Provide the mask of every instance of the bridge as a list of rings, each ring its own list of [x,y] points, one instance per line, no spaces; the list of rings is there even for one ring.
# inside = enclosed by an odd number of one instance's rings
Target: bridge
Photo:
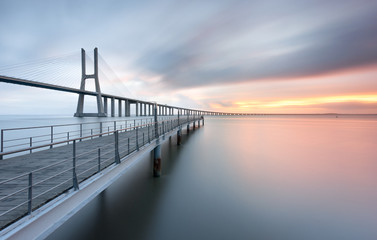
[[[76,210],[80,202],[77,198],[87,201],[104,189],[121,174],[141,158],[139,156],[153,151],[153,176],[158,178],[161,174],[161,144],[165,141],[174,139],[180,146],[182,131],[188,133],[204,124],[204,115],[247,115],[245,114],[217,112],[185,108],[102,93],[99,81],[98,52],[97,47],[94,51],[94,74],[86,74],[85,50],[81,50],[81,66],[82,72],[80,89],[27,79],[7,76],[0,76],[0,82],[73,93],[78,94],[78,102],[74,117],[113,117],[117,116],[126,117],[125,120],[110,120],[106,118],[102,121],[97,121],[82,123],[1,129],[0,170],[0,226],[2,230],[0,236],[9,237],[19,234],[20,230],[28,226],[42,215],[49,209],[59,209],[62,203],[76,198],[70,208],[66,207],[62,214],[50,214],[58,217],[48,226],[44,227],[50,231],[59,225],[50,225],[64,218]],[[93,113],[84,112],[84,96],[96,96],[97,112]],[[95,91],[89,91],[85,89],[87,79],[93,79],[95,84]],[[117,114],[115,107],[116,100],[118,104]]]

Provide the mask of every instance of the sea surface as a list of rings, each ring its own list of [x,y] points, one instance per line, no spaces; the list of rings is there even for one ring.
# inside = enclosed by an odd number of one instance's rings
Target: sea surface
[[[164,144],[162,150],[162,177],[152,178],[152,154],[147,155],[125,174],[49,236],[48,239],[230,239],[322,239],[354,239],[373,240],[377,239],[377,115],[265,115],[245,117],[205,117],[205,125],[187,134],[184,127],[182,145],[177,146],[175,137]]]

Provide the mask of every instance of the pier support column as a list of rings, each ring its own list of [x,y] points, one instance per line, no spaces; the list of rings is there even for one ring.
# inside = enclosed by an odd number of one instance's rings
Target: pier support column
[[[179,130],[177,132],[177,145],[181,145],[181,129],[179,126]]]
[[[136,109],[136,116],[139,116],[139,111],[138,107],[139,103],[137,102],[135,103]]]
[[[161,175],[161,146],[159,143],[154,149],[154,153],[153,170],[153,176],[156,177],[160,177]]]
[[[193,130],[195,130],[195,121],[193,121]]]

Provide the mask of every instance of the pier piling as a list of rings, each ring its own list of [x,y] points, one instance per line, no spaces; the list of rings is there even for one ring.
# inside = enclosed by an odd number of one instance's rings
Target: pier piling
[[[153,176],[156,177],[160,177],[161,173],[161,147],[159,143],[154,149],[154,153],[153,170]]]
[[[177,132],[177,145],[181,145],[181,130],[180,128]]]

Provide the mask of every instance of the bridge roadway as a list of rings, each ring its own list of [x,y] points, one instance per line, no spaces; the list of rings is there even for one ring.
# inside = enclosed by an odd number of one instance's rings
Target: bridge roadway
[[[74,147],[73,140],[50,149],[43,150],[29,154],[5,159],[0,162],[0,228],[3,228],[28,214],[29,208],[29,199],[32,199],[31,206],[33,210],[38,208],[42,205],[60,195],[73,187],[73,165]],[[116,148],[116,134],[109,132],[100,137],[98,135],[84,139],[75,141],[76,157],[76,172],[78,183],[79,183],[107,167],[115,162]],[[141,147],[155,139],[155,124],[143,125],[138,130],[130,129],[118,132],[119,157],[122,158]],[[158,124],[160,136],[178,126],[178,120],[177,119]],[[30,176],[32,179],[32,194],[30,198],[29,192]],[[191,118],[189,123],[187,118],[185,122],[181,121],[180,124],[188,124],[194,120]]]

